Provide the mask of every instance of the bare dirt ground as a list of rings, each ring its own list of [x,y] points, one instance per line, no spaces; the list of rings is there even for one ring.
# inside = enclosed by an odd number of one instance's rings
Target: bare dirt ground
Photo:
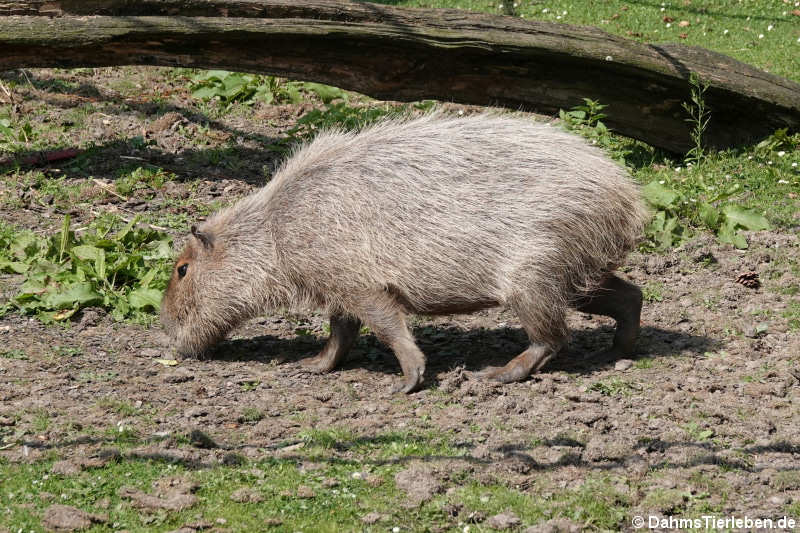
[[[184,360],[172,368],[155,361],[173,357],[158,329],[113,322],[102,310],[88,309],[67,327],[44,326],[32,318],[10,315],[0,319],[0,346],[7,352],[19,350],[25,358],[0,358],[0,430],[23,435],[27,445],[0,451],[10,461],[29,461],[53,452],[73,463],[96,458],[104,439],[81,437],[84,428],[130,427],[139,434],[165,437],[138,452],[204,465],[224,461],[232,451],[253,459],[287,452],[305,428],[345,427],[363,437],[401,428],[446,431],[466,453],[456,458],[429,458],[443,470],[467,467],[477,479],[492,480],[523,491],[536,487],[568,488],[597,473],[616,475],[636,511],[669,514],[702,502],[722,514],[778,517],[798,511],[800,499],[800,326],[796,320],[798,296],[785,289],[800,286],[800,243],[796,235],[762,231],[748,235],[751,248],[742,252],[703,236],[665,255],[632,255],[623,274],[646,290],[641,335],[635,360],[607,360],[591,355],[611,344],[612,321],[572,312],[570,347],[526,382],[503,385],[476,380],[469,374],[491,364],[502,364],[524,348],[525,338],[516,317],[504,309],[467,316],[414,317],[417,342],[430,359],[424,389],[408,396],[390,394],[390,384],[401,372],[393,355],[370,335],[363,335],[343,367],[325,376],[303,373],[299,361],[320,349],[325,339],[323,315],[275,314],[249,322],[207,360]],[[45,104],[51,110],[35,119],[59,122],[88,101],[92,104],[75,144],[96,143],[84,171],[70,172],[66,182],[86,185],[86,195],[69,208],[78,221],[91,218],[94,208],[129,214],[171,209],[192,219],[199,205],[239,198],[263,182],[262,167],[274,164],[274,155],[259,150],[259,145],[274,137],[302,111],[302,106],[256,107],[251,117],[233,115],[211,122],[183,108],[182,80],[163,81],[157,69],[140,69],[137,93],[151,95],[145,103],[112,88],[132,75],[99,68],[84,75],[39,71],[21,111],[33,114]],[[32,189],[22,190],[0,181],[0,218],[39,231],[56,231],[64,213]],[[104,192],[103,183],[130,162],[161,166],[180,177],[159,191],[141,190],[125,201]],[[232,165],[213,165],[200,156],[234,138]],[[183,446],[176,437],[200,428],[219,447]],[[188,146],[176,123],[191,131],[211,126],[202,146]],[[127,402],[149,416],[126,416],[111,409],[114,401]],[[153,143],[139,148],[119,139],[134,130]],[[740,274],[756,271],[761,286],[751,289],[736,281]],[[48,429],[36,430],[35,415],[43,409],[50,415]],[[58,93],[51,89],[55,78],[76,83]],[[247,421],[248,407],[267,414],[260,421]],[[347,447],[330,451],[333,456],[348,457]],[[12,276],[2,280],[7,291],[14,287]]]

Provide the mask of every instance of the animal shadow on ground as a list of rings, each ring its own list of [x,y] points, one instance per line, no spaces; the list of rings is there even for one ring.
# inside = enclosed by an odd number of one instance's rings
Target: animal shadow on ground
[[[415,341],[427,357],[426,387],[439,384],[435,375],[460,366],[469,371],[478,371],[487,366],[503,365],[525,349],[528,341],[524,331],[517,327],[476,328],[466,330],[456,326],[428,325],[414,328]],[[223,360],[294,363],[317,354],[326,340],[324,336],[302,335],[289,339],[268,335],[242,339],[228,340],[218,345],[207,354],[208,359]],[[618,357],[602,354],[603,350],[611,346],[614,330],[610,325],[595,328],[573,330],[569,345],[543,368],[542,372],[562,371],[571,373],[588,374],[614,365]],[[718,347],[718,342],[710,338],[677,331],[649,327],[642,327],[636,353],[631,358],[636,359],[674,356],[683,353],[701,355]],[[361,336],[340,367],[342,369],[361,369],[396,375],[400,369],[394,354],[370,333]]]

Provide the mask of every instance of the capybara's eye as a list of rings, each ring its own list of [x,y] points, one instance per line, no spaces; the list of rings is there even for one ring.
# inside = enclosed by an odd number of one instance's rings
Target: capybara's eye
[[[188,263],[184,263],[177,268],[177,271],[180,278],[183,278],[186,274],[188,267]]]

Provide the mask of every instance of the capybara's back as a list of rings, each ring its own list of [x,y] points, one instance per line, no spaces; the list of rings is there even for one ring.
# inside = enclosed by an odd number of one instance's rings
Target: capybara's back
[[[566,335],[564,316],[567,306],[614,316],[620,325],[614,347],[626,353],[633,348],[641,298],[637,288],[611,274],[638,241],[646,215],[637,189],[624,170],[582,139],[553,127],[518,118],[485,114],[462,119],[430,115],[418,119],[386,121],[357,133],[327,132],[294,153],[265,188],[208,220],[199,232],[227,249],[225,254],[208,255],[210,261],[235,261],[250,273],[235,282],[217,284],[238,293],[222,299],[248,298],[240,307],[252,309],[302,302],[326,308],[332,315],[332,339],[310,366],[327,371],[340,360],[363,321],[398,354],[406,378],[400,389],[411,390],[421,384],[424,361],[403,320],[406,312],[431,314],[472,311],[501,304],[514,308],[532,341],[531,347],[503,368],[487,370],[486,375],[505,381],[521,379],[544,364],[561,346]],[[225,331],[245,317],[237,315],[225,323]]]

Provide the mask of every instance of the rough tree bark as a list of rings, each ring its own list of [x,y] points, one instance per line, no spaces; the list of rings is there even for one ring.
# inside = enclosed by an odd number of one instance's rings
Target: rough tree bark
[[[77,67],[127,65],[163,65],[248,71],[326,83],[379,98],[408,101],[428,98],[483,105],[495,105],[549,113],[572,107],[588,97],[608,105],[606,123],[616,131],[678,153],[690,149],[688,116],[681,104],[689,99],[688,77],[692,71],[712,84],[705,97],[712,114],[705,142],[719,148],[748,143],[781,128],[800,129],[800,84],[774,76],[728,57],[702,48],[677,45],[648,45],[607,34],[595,28],[555,24],[455,10],[409,10],[355,1],[303,0],[0,0],[0,71],[24,67]]]

